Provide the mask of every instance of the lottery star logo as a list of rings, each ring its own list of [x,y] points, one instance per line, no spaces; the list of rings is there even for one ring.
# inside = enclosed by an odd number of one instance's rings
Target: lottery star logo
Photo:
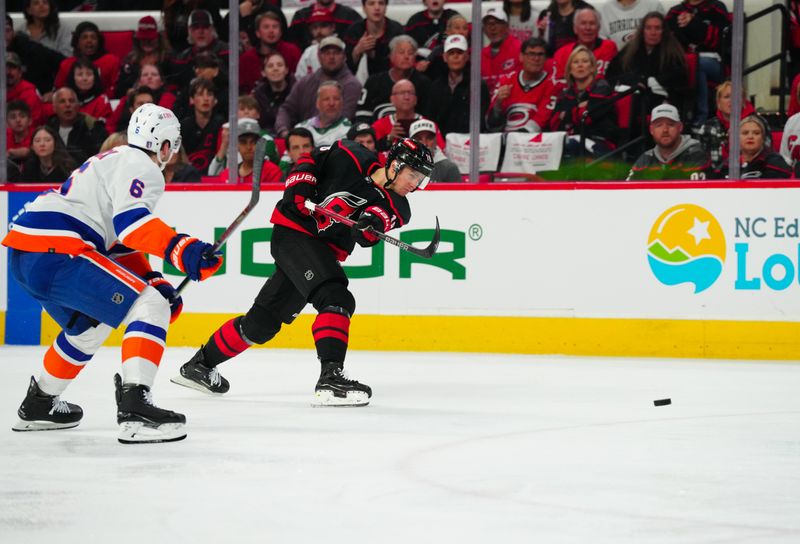
[[[708,210],[694,204],[680,204],[665,211],[655,222],[650,232],[648,242],[648,260],[651,270],[658,281],[669,286],[685,283],[694,284],[694,293],[699,293],[709,288],[720,277],[726,256],[726,245],[724,233],[718,221]]]

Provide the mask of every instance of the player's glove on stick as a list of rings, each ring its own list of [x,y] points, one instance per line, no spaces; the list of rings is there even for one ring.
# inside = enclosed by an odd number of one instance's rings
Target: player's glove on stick
[[[222,265],[223,261],[222,253],[218,252],[211,254],[212,245],[185,234],[177,234],[168,244],[165,253],[165,258],[174,266],[186,274],[192,281],[202,281],[213,275]]]
[[[145,274],[144,278],[148,285],[156,289],[169,303],[171,312],[170,323],[176,321],[182,310],[183,304],[182,297],[178,294],[176,290],[168,281],[164,279],[161,273],[153,271]]]
[[[363,212],[359,218],[351,231],[354,241],[363,247],[370,247],[375,245],[379,240],[379,238],[367,230],[370,227],[379,232],[384,232],[384,223],[381,218],[368,212]]]
[[[317,180],[314,173],[298,171],[290,174],[285,181],[284,199],[294,203],[299,213],[306,216],[310,216],[310,212],[305,206],[305,201],[313,195],[316,189]]]

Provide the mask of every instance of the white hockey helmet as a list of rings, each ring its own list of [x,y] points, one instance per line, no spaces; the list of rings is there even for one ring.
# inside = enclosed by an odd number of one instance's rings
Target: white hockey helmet
[[[179,151],[181,143],[180,124],[173,112],[165,108],[152,103],[147,103],[142,105],[133,112],[127,131],[128,144],[146,151],[150,151],[156,154],[157,163],[162,171],[173,155]],[[160,151],[164,142],[170,142],[170,156],[162,163]]]

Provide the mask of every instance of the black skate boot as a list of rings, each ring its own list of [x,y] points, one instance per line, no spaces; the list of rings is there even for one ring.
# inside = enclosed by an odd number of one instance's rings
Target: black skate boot
[[[32,376],[26,396],[18,410],[19,422],[11,428],[15,431],[37,431],[66,429],[76,427],[82,418],[83,412],[80,406],[60,400],[59,396],[48,395],[40,390],[35,379]]]
[[[115,374],[114,381],[116,390],[117,414],[117,421],[121,428],[118,441],[125,444],[167,442],[177,441],[185,438],[186,434],[183,428],[187,418],[182,414],[159,408],[153,404],[152,395],[149,387],[139,384],[123,384],[120,374]]]
[[[169,379],[173,383],[209,394],[218,396],[222,395],[228,391],[230,387],[229,383],[218,371],[216,367],[209,367],[204,364],[205,358],[201,348],[191,359],[180,368],[179,375]]]
[[[329,362],[323,362],[320,377],[315,388],[315,397],[312,404],[319,406],[364,406],[368,404],[372,395],[372,391],[370,387],[355,380],[349,379],[344,372],[343,363]]]

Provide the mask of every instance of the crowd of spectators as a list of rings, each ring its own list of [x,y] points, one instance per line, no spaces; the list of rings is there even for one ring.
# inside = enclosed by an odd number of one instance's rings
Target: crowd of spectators
[[[264,137],[269,143],[262,181],[278,183],[302,152],[347,137],[384,154],[396,138],[414,136],[433,148],[438,169],[434,181],[460,181],[456,165],[448,157],[447,134],[470,132],[470,49],[480,47],[480,132],[565,132],[563,161],[610,160],[627,163],[628,179],[698,179],[727,177],[729,127],[731,118],[730,51],[731,15],[720,0],[683,0],[666,11],[660,0],[552,0],[544,10],[536,10],[529,0],[506,0],[469,22],[443,0],[420,0],[420,10],[403,22],[386,16],[388,0],[361,0],[361,12],[332,0],[316,0],[287,18],[279,0],[241,0],[239,11],[240,36],[228,37],[226,2],[217,0],[10,0],[6,9],[24,14],[22,24],[6,17],[7,134],[10,177],[20,181],[63,181],[71,169],[99,151],[104,142],[122,141],[131,113],[143,103],[153,102],[173,110],[181,121],[183,147],[164,172],[169,182],[231,177],[228,159],[228,92],[238,92],[238,181],[252,179],[255,142]],[[741,113],[741,160],[746,177],[791,177],[800,153],[794,149],[800,130],[800,117],[790,119],[780,153],[774,151],[770,126],[745,96]],[[70,33],[60,24],[59,11],[124,10],[158,10],[161,17],[143,16],[133,30],[131,49],[121,56],[107,50],[103,32],[89,16]],[[230,44],[239,44],[238,90],[229,88],[227,69]],[[471,44],[470,24],[481,24],[484,44]],[[800,2],[791,2],[795,32],[800,24]],[[790,97],[800,113],[800,75]],[[792,77],[800,63],[792,50]]]

